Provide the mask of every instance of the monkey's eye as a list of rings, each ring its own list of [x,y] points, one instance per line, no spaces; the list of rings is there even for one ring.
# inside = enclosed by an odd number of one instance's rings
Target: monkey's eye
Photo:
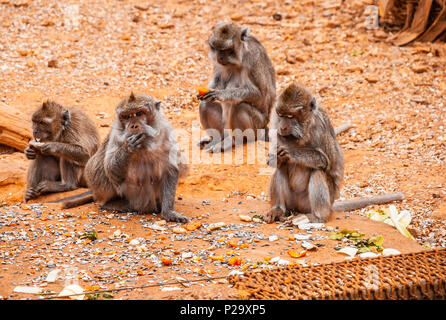
[[[126,114],[124,115],[122,115],[121,118],[125,120],[131,119],[130,118],[131,116]]]
[[[143,112],[141,111],[138,112],[134,115],[137,117],[141,117],[143,114]]]
[[[43,121],[40,121],[39,124],[41,125],[45,125],[47,124]]]

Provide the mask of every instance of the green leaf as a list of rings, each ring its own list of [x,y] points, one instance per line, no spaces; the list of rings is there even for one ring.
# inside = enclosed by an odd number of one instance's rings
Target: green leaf
[[[383,237],[382,235],[378,235],[378,236],[373,237],[368,240],[368,243],[377,247],[380,248],[382,247],[384,238]]]
[[[88,231],[79,237],[81,238],[79,239],[88,239],[92,241],[93,241],[97,239],[98,239],[98,235],[96,231]]]
[[[102,294],[103,298],[108,299],[114,298],[114,295],[110,293],[105,292],[103,293]]]
[[[91,294],[86,294],[85,296],[87,301],[88,300],[97,300],[99,297],[99,293],[95,293]]]

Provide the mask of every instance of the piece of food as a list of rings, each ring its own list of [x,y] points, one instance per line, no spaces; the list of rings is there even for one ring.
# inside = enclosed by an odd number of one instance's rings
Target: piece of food
[[[304,250],[298,253],[294,251],[290,250],[289,249],[288,253],[291,257],[296,258],[300,258],[305,256],[307,252],[307,250]]]
[[[199,95],[203,95],[209,91],[211,90],[205,87],[198,87],[198,93]]]

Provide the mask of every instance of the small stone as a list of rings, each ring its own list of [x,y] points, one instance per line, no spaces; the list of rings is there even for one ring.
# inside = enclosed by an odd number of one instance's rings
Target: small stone
[[[57,59],[54,58],[48,61],[48,67],[53,68],[58,68],[58,63]]]
[[[240,220],[246,222],[251,222],[252,220],[252,218],[250,216],[246,215],[239,215]]]
[[[171,230],[175,233],[178,234],[182,234],[187,233],[187,230],[182,227],[175,227]]]
[[[211,231],[219,229],[226,226],[226,223],[224,222],[216,222],[218,223],[213,223],[208,225],[207,228],[208,231]]]
[[[274,241],[277,241],[279,239],[277,235],[272,235],[268,238],[270,242]]]
[[[137,239],[133,239],[128,243],[131,245],[136,246],[140,244],[140,243]]]

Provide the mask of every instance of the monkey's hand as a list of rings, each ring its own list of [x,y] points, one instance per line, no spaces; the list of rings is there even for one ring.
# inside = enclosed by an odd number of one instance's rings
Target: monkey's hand
[[[185,223],[189,221],[190,220],[186,217],[185,217],[179,213],[178,213],[173,210],[170,210],[166,212],[161,212],[161,215],[164,220],[169,221]]]
[[[202,101],[205,101],[212,102],[216,100],[222,100],[221,90],[209,90],[209,91],[202,95],[197,95],[197,98]]]
[[[277,167],[280,167],[291,160],[291,158],[290,154],[288,150],[285,146],[279,146],[277,152]]]
[[[272,153],[268,154],[268,156],[266,160],[267,165],[274,168],[277,168],[277,158],[276,154]]]
[[[24,150],[25,156],[26,154],[27,159],[32,160],[36,159],[37,157],[37,153],[36,149],[31,146],[29,146]]]
[[[280,208],[276,207],[271,209],[264,215],[263,220],[267,223],[271,223],[277,220],[284,220],[284,213]]]
[[[56,147],[53,143],[49,142],[51,143],[43,143],[39,148],[40,153],[43,155],[51,155],[56,153]]]
[[[138,149],[142,147],[145,140],[146,140],[147,136],[147,134],[145,133],[140,133],[138,134],[129,136],[126,142],[127,148],[129,152],[133,152]]]
[[[30,200],[38,197],[39,195],[39,193],[33,188],[28,188],[25,193],[24,197],[24,201],[26,202]]]

